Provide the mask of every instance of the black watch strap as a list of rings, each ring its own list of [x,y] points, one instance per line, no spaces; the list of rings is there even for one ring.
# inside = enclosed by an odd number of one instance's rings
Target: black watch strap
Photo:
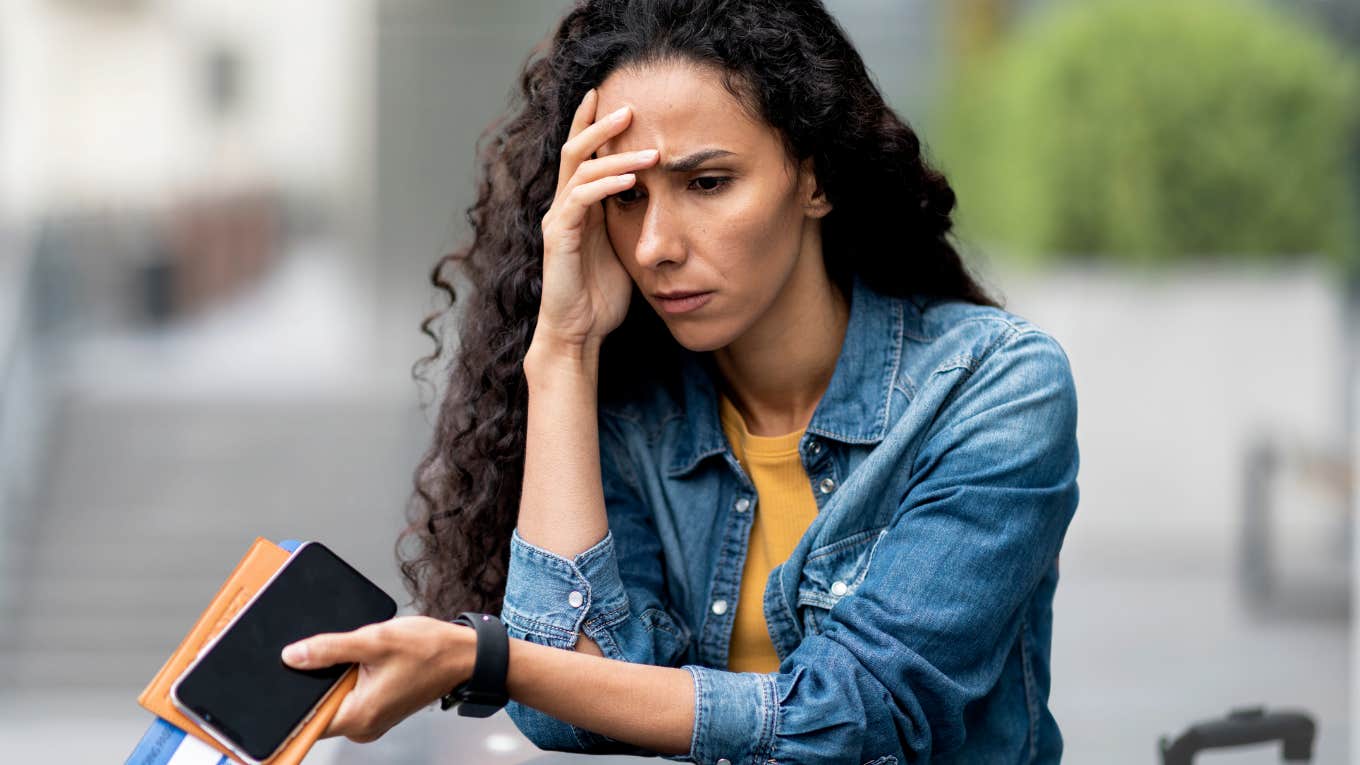
[[[472,627],[476,632],[476,649],[474,669],[469,680],[457,686],[441,699],[441,709],[445,710],[457,705],[459,716],[488,717],[505,706],[509,699],[506,689],[506,680],[508,669],[509,645],[508,635],[502,622],[495,615],[472,612],[463,612],[451,622]]]

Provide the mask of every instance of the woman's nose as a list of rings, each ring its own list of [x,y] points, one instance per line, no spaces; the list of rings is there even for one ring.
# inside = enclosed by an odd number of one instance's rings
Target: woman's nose
[[[662,204],[654,200],[649,200],[635,252],[635,257],[639,265],[646,268],[658,268],[667,263],[682,263],[686,254],[683,239],[678,222]]]

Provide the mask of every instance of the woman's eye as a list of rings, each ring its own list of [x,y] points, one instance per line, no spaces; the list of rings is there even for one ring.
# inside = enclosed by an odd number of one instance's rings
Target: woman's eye
[[[717,191],[727,184],[730,179],[726,177],[718,176],[704,176],[693,179],[692,183],[697,185],[699,190],[706,193],[712,193]]]
[[[719,192],[732,180],[725,176],[703,176],[690,180],[690,187],[702,194],[715,194]],[[628,188],[610,196],[614,204],[620,207],[628,207],[639,201],[644,196],[635,188]]]
[[[636,201],[639,197],[637,189],[629,188],[622,191],[611,196],[615,203],[624,206],[631,204]]]

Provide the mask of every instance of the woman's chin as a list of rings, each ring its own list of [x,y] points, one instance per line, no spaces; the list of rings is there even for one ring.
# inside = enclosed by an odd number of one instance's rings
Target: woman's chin
[[[728,333],[722,331],[708,322],[691,323],[687,322],[672,321],[666,322],[672,336],[679,345],[692,352],[710,352],[726,346],[733,340]]]

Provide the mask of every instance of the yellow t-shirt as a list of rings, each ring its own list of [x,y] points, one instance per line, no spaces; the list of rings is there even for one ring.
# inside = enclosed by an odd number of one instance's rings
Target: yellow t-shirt
[[[786,561],[818,512],[810,482],[799,457],[798,446],[804,430],[778,436],[757,436],[749,433],[738,410],[725,396],[720,395],[719,406],[722,426],[736,457],[755,485],[758,499],[753,506],[755,514],[742,576],[729,653],[728,671],[777,672],[779,662],[769,633],[763,610],[764,590],[770,570]]]

